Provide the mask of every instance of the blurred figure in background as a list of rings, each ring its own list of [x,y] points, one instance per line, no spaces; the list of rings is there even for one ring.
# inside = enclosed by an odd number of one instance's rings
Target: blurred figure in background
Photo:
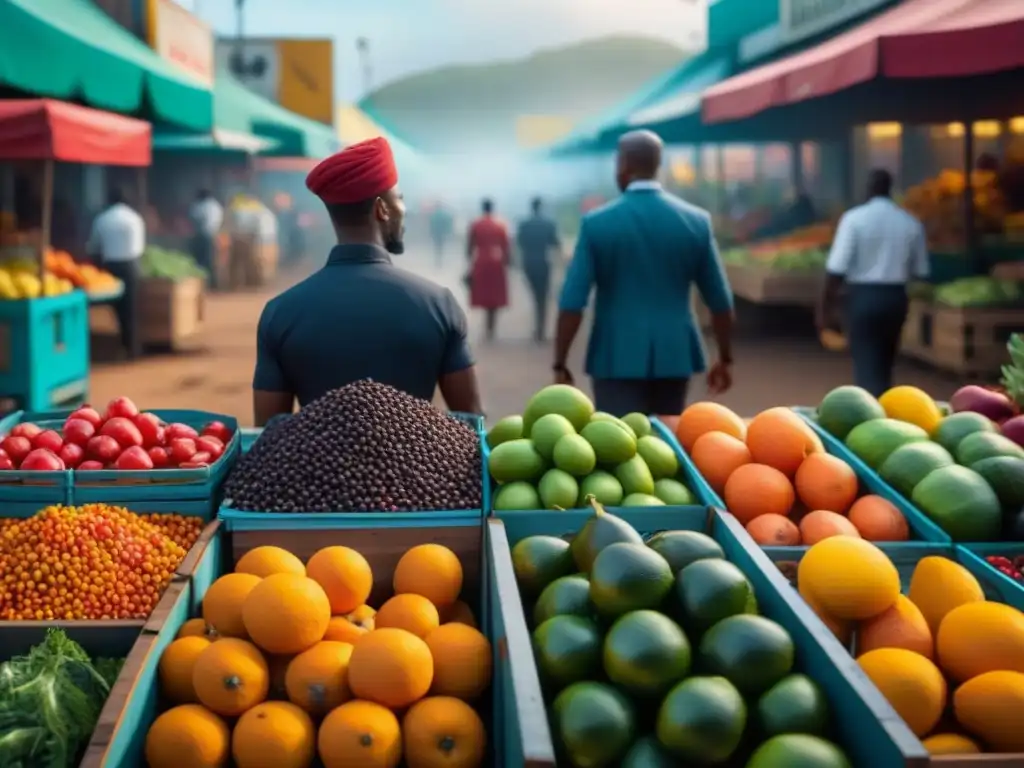
[[[279,229],[279,242],[281,250],[280,260],[282,264],[292,264],[302,260],[305,254],[305,237],[299,222],[299,214],[295,207],[291,196],[284,192],[277,192],[273,198],[273,209],[277,217]]]
[[[471,307],[484,309],[486,313],[486,339],[491,342],[495,336],[498,311],[508,305],[507,271],[510,259],[510,245],[506,225],[493,215],[494,204],[489,198],[482,201],[482,215],[470,225],[467,241],[467,255],[470,261],[469,283]]]
[[[436,264],[439,269],[442,267],[445,247],[453,232],[454,221],[453,216],[446,205],[439,200],[434,206],[429,218],[429,228],[434,247]]]
[[[208,284],[211,289],[217,290],[216,239],[224,222],[224,209],[208,189],[201,189],[190,209],[189,214],[193,229],[192,242],[192,255],[198,266],[205,270],[208,276]]]
[[[544,340],[550,285],[551,263],[550,265],[551,250],[556,249],[560,250],[561,246],[555,222],[543,215],[541,198],[534,198],[531,203],[532,214],[519,225],[517,236],[517,243],[520,253],[521,265],[534,301],[535,311],[534,339],[540,343]]]

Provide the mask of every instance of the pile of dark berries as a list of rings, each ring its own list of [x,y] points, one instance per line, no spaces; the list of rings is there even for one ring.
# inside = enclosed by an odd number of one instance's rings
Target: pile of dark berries
[[[1011,561],[1009,558],[1001,556],[990,556],[985,558],[988,563],[1005,575],[1012,579],[1019,582],[1024,583],[1024,556],[1020,556]]]
[[[430,403],[384,385],[366,379],[332,391],[301,409],[297,414],[269,425],[238,463],[226,482],[225,496],[232,509],[286,513],[369,511],[387,512],[478,509],[482,507],[482,461],[477,431],[466,424],[434,408]]]

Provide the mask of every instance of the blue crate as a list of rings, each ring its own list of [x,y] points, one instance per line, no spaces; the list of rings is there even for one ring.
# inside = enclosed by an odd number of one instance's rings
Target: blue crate
[[[703,477],[679,442],[673,431],[657,417],[651,417],[651,422],[654,434],[666,442],[671,446],[679,460],[685,484],[694,493],[701,504],[709,506],[724,507],[723,502]]]
[[[159,712],[158,673],[159,658],[187,619],[198,614],[203,595],[216,578],[231,566],[224,558],[229,547],[222,532],[210,542],[161,628],[154,637],[144,663],[133,680],[129,671],[118,680],[118,688],[131,690],[112,732],[96,732],[82,765],[88,768],[134,768],[144,763],[144,744],[147,731]],[[519,721],[519,713],[530,710],[513,697],[521,692],[531,704],[539,700],[540,692],[523,691],[522,681],[518,681],[510,700],[511,666],[517,652],[511,646],[525,635],[526,629],[512,620],[511,624],[495,606],[505,596],[498,592],[492,575],[495,569],[485,547],[481,547],[481,573],[480,594],[476,606],[481,627],[493,644],[494,678],[489,713],[485,702],[481,715],[489,722],[490,765],[519,766],[527,764],[542,768],[554,768],[554,759],[537,746],[550,742],[544,721],[542,736],[535,732],[537,725],[534,718],[527,722]],[[424,541],[432,540],[429,526],[423,529]],[[504,562],[501,566],[511,569],[511,562]]]
[[[810,409],[794,408],[793,410],[814,430],[829,453],[843,460],[854,470],[862,485],[870,493],[880,496],[894,504],[905,517],[912,534],[919,541],[948,544],[952,541],[950,536],[906,499],[840,441],[819,426]]]
[[[840,742],[856,766],[925,766],[929,758],[928,752],[868,679],[838,641],[798,596],[778,570],[731,515],[703,507],[688,507],[666,511],[659,509],[642,510],[622,509],[615,513],[645,535],[665,530],[698,530],[709,534],[722,546],[727,558],[741,569],[752,582],[762,614],[777,622],[789,632],[797,648],[797,666],[820,684],[827,695]],[[582,509],[564,512],[495,513],[495,519],[503,522],[510,546],[530,535],[565,535],[577,532],[591,515]],[[532,653],[524,650],[513,664],[530,665],[528,669],[514,670],[516,676],[533,681],[537,674]],[[515,594],[514,576],[513,584],[504,587],[505,592]],[[502,610],[511,614],[512,609],[503,598]],[[527,623],[524,617],[516,622]]]
[[[0,326],[9,340],[8,358],[0,362],[0,398],[12,398],[18,407],[29,410],[40,410],[83,402],[88,393],[90,364],[89,349],[88,301],[84,292],[76,290],[64,295],[27,300],[0,301]]]
[[[44,507],[56,504],[68,505],[72,502],[73,475],[71,471],[41,472],[4,470],[0,472],[0,517],[30,517]],[[45,429],[49,425],[36,422],[23,411],[15,411],[0,420],[0,438],[6,437],[17,424],[30,421]]]
[[[1005,556],[1011,560],[1024,555],[1024,542],[995,542],[991,543],[972,543],[958,546],[959,556],[963,564],[976,574],[984,574],[990,579],[994,589],[1002,601],[1024,611],[1024,583],[1010,578],[987,563],[984,558],[991,556]]]

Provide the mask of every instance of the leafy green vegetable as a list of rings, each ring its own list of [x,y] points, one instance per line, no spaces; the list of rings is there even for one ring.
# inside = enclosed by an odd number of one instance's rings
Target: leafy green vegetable
[[[190,255],[182,252],[170,250],[151,245],[146,247],[141,260],[141,269],[144,277],[178,280],[191,277],[206,279],[206,271],[199,267]]]
[[[0,665],[0,765],[4,768],[71,768],[77,764],[95,726],[120,662],[105,660],[99,664],[101,671],[96,668],[82,648],[59,629],[49,629],[44,641],[24,656],[16,657]]]

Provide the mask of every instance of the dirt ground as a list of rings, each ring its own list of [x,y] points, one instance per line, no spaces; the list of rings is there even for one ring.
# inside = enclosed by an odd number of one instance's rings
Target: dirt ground
[[[104,362],[111,339],[96,339],[90,398],[99,404],[119,395],[128,395],[145,408],[193,408],[236,416],[242,425],[252,424],[251,381],[255,356],[255,326],[267,299],[306,273],[292,269],[267,290],[241,294],[218,294],[207,297],[205,330],[198,348],[190,352],[149,357],[136,362]],[[812,337],[809,317],[780,311],[758,313],[753,307],[740,307],[740,327],[735,347],[734,388],[719,400],[743,415],[751,415],[773,405],[815,404],[832,388],[850,381],[851,369],[848,357],[825,352]],[[499,338],[490,345],[483,340],[481,316],[470,315],[471,332],[486,408],[490,421],[520,410],[531,393],[550,382],[551,346],[532,342],[532,307],[521,273],[511,273],[511,306],[499,320]],[[461,300],[466,296],[460,281],[465,263],[460,255],[452,252],[440,270],[429,257],[412,255],[400,257],[399,264],[448,285]],[[944,400],[959,386],[954,378],[905,362],[899,363],[896,382],[916,385]],[[586,339],[580,335],[570,364],[581,386],[589,385],[581,371]],[[702,379],[691,384],[690,402],[707,398]]]

